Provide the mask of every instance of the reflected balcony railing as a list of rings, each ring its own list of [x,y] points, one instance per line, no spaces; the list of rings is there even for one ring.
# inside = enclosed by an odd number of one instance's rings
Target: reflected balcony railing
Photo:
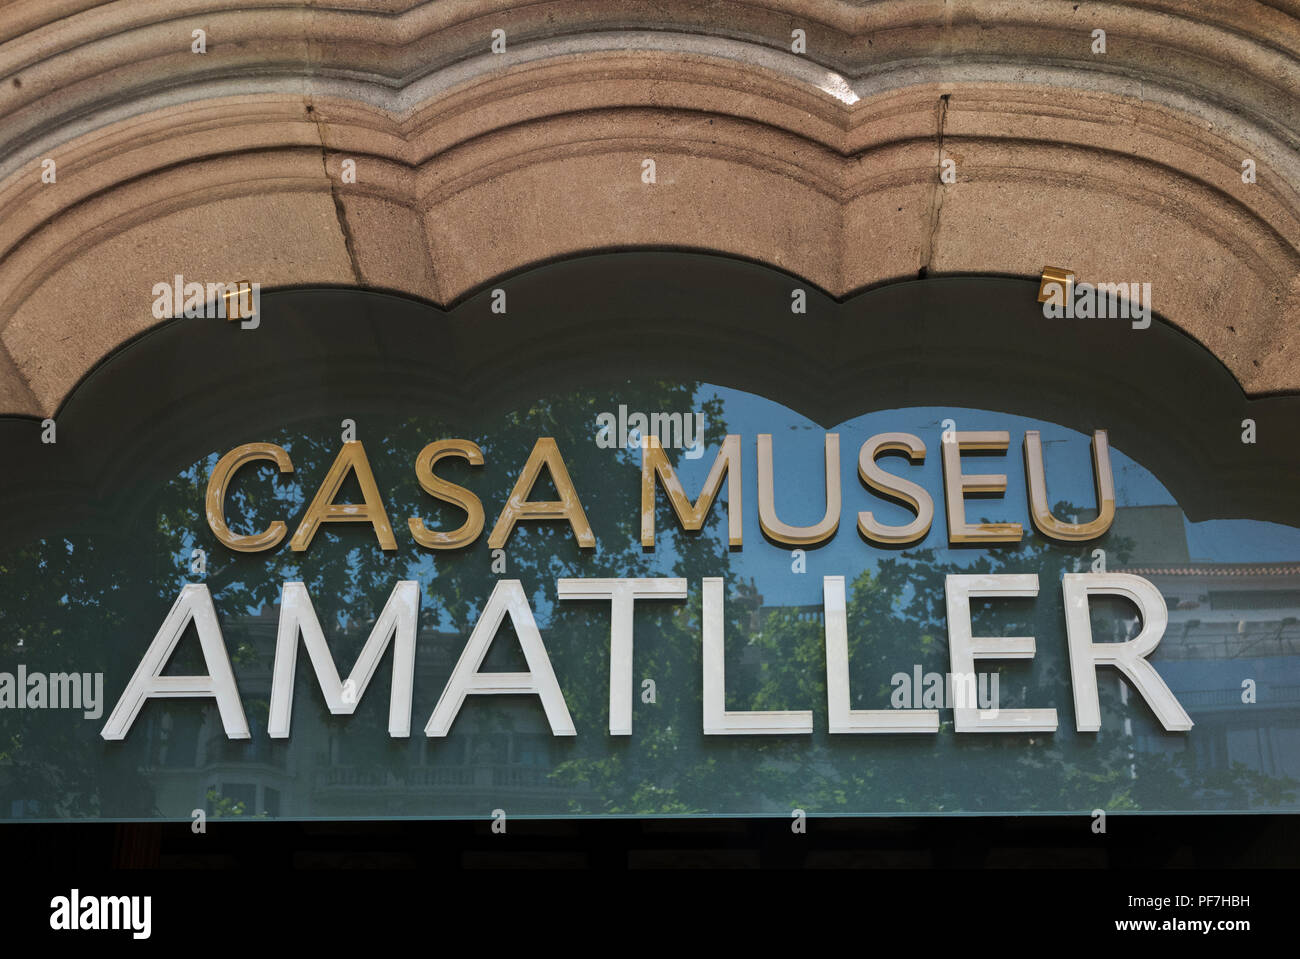
[[[1185,707],[1214,707],[1218,706],[1234,708],[1242,705],[1241,688],[1233,688],[1221,690],[1180,690],[1176,696]],[[1290,705],[1300,703],[1300,685],[1268,685],[1267,695],[1261,698],[1260,702],[1270,706]]]
[[[1240,633],[1236,631],[1210,632],[1191,632],[1183,636],[1176,625],[1170,625],[1153,656],[1158,659],[1175,660],[1194,660],[1207,659],[1216,660],[1251,659],[1300,656],[1300,633],[1293,628],[1280,632]]]
[[[284,742],[255,737],[250,740],[229,740],[222,734],[209,738],[206,747],[206,760],[204,765],[223,764],[261,764],[283,769],[287,768],[288,746]]]
[[[314,779],[315,789],[370,789],[374,788],[420,790],[435,788],[470,789],[487,788],[582,791],[571,784],[550,778],[547,768],[521,764],[477,764],[448,766],[413,766],[402,769],[390,769],[371,766],[337,765],[317,770]]]

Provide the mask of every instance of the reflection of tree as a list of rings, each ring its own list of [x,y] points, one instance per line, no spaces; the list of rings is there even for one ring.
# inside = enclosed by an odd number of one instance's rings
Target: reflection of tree
[[[233,817],[256,818],[264,818],[260,814],[256,815],[250,814],[245,802],[228,797],[222,795],[214,789],[209,789],[206,794],[206,799],[211,810],[209,814],[212,818],[229,818]]]
[[[203,580],[212,591],[254,736],[251,743],[226,743],[210,707],[200,702],[151,702],[124,744],[105,744],[81,713],[0,711],[0,796],[39,800],[46,816],[138,815],[154,808],[156,784],[143,725],[167,715],[222,739],[221,755],[238,767],[264,761],[275,613],[284,580],[305,582],[341,674],[346,675],[398,579],[418,579],[423,589],[412,736],[422,741],[422,726],[495,581],[485,534],[471,547],[451,554],[429,552],[412,543],[405,519],[420,515],[430,528],[455,528],[464,516],[426,496],[411,465],[428,441],[467,436],[483,447],[485,467],[445,460],[438,473],[481,496],[489,528],[538,436],[555,437],[597,536],[597,550],[583,554],[565,523],[521,523],[507,544],[507,574],[527,588],[579,736],[565,741],[546,739],[545,775],[563,785],[556,805],[527,811],[654,814],[805,809],[813,812],[1061,810],[1103,808],[1197,808],[1200,796],[1216,796],[1239,808],[1293,803],[1288,784],[1240,770],[1205,771],[1186,754],[1176,760],[1130,752],[1121,714],[1114,684],[1102,683],[1103,727],[1094,737],[1075,735],[1058,584],[1061,572],[1086,561],[1091,548],[1048,545],[1031,535],[1018,547],[940,556],[929,550],[882,554],[862,544],[864,568],[848,585],[851,684],[857,708],[887,708],[890,676],[918,664],[940,673],[948,671],[943,579],[946,572],[1038,572],[1039,602],[998,601],[997,612],[976,611],[976,630],[1039,637],[1038,654],[1027,667],[988,663],[1003,674],[1001,706],[1056,706],[1061,721],[1057,735],[954,735],[949,711],[938,736],[828,736],[822,623],[789,608],[764,609],[754,589],[731,576],[719,506],[700,535],[683,534],[660,496],[660,546],[651,553],[639,547],[639,476],[635,454],[596,446],[596,415],[605,410],[683,411],[698,408],[699,384],[639,381],[612,393],[574,392],[540,397],[524,409],[451,424],[403,411],[357,415],[358,428],[398,540],[397,553],[382,553],[369,526],[325,526],[306,553],[292,553],[286,541],[266,554],[236,554],[217,543],[203,520],[203,489],[220,450],[197,449],[190,464],[159,481],[115,529],[66,531],[0,552],[0,644],[7,662],[47,671],[105,671],[105,718],[183,583]],[[415,750],[386,732],[389,653],[353,717],[328,714],[306,655],[300,650],[290,750],[311,724],[330,732],[362,778],[411,786],[405,798],[380,790],[356,814],[417,814],[434,810],[439,788],[411,779]],[[637,703],[632,737],[608,737],[609,605],[554,601],[557,576],[683,576],[691,586],[688,601],[638,604],[634,677],[653,677],[659,694],[653,706]],[[282,481],[269,464],[244,469],[231,488],[226,511],[232,529],[255,532],[282,518],[292,530],[339,449],[338,421],[348,410],[308,423],[282,424],[271,409],[244,439],[277,442],[291,454],[296,473]],[[726,628],[731,709],[814,709],[816,733],[809,737],[704,737],[701,732],[700,579],[718,574],[729,578]],[[545,730],[537,703],[490,703],[474,697],[451,732],[455,740],[472,714],[493,764],[504,761],[488,736]],[[727,429],[720,400],[706,403],[706,443],[714,449]],[[168,672],[199,671],[198,644],[185,640]],[[434,764],[476,760],[439,740],[426,746]],[[205,549],[208,567],[201,578],[190,571],[190,551]],[[196,806],[210,785],[194,772]],[[542,482],[533,498],[552,496]]]
[[[537,610],[554,601],[554,579],[561,575],[648,576],[657,558],[639,547],[639,475],[632,454],[596,447],[596,415],[624,403],[634,410],[685,412],[696,408],[696,384],[649,382],[621,387],[616,395],[593,393],[540,397],[527,408],[451,426],[429,417],[373,413],[359,418],[360,433],[400,546],[395,554],[380,551],[369,526],[325,526],[306,553],[292,553],[286,540],[270,553],[237,554],[218,544],[206,526],[202,504],[208,476],[221,450],[208,450],[148,492],[148,501],[112,531],[76,529],[1,553],[0,616],[6,662],[25,661],[30,669],[105,671],[105,718],[183,584],[201,580],[212,592],[255,741],[222,744],[222,756],[252,755],[265,735],[273,644],[257,641],[258,611],[276,608],[283,581],[304,581],[341,673],[346,675],[397,580],[408,577],[422,582],[421,637],[452,630],[463,643],[495,581],[484,533],[473,547],[454,553],[432,553],[412,543],[405,518],[421,515],[431,527],[454,528],[464,515],[431,499],[418,486],[412,465],[422,446],[435,439],[464,435],[479,442],[487,462],[481,470],[448,460],[438,472],[470,488],[484,501],[489,529],[538,436],[555,436],[597,535],[597,554],[582,556],[566,524],[521,524],[507,545],[508,577],[522,579]],[[137,815],[153,806],[149,768],[156,762],[144,735],[148,717],[203,722],[207,735],[222,736],[213,710],[200,701],[150,701],[124,744],[103,744],[97,723],[73,713],[0,711],[0,791],[37,802],[45,815]],[[280,518],[292,529],[339,449],[338,415],[285,427],[270,411],[263,422],[250,424],[246,439],[280,443],[290,454],[296,472],[280,479],[270,464],[243,470],[229,490],[226,515],[232,528],[253,532]],[[354,717],[333,717],[325,707],[306,656],[299,652],[294,730],[313,720],[338,736],[348,756],[400,776],[412,756],[408,741],[389,738],[386,727],[387,670],[383,666]],[[546,641],[576,723],[596,743],[606,720],[602,677],[608,670],[607,618],[587,611],[584,626],[592,642],[567,641],[548,632]],[[172,675],[203,671],[192,635],[183,640],[166,671]],[[422,724],[446,674],[436,689],[417,686],[412,735],[422,738]],[[484,724],[509,733],[514,724],[510,711],[476,710]],[[705,405],[710,444],[723,436],[720,404],[714,399]],[[720,565],[701,559],[676,573],[697,579]],[[206,572],[191,572],[191,549],[206,550]],[[686,643],[687,663],[664,657],[680,675],[688,671],[694,643]],[[699,542],[715,542],[716,516]],[[341,499],[358,501],[358,491],[346,484]],[[539,483],[534,499],[548,499],[547,483]]]
[[[1187,751],[1171,756],[1152,755],[1143,763],[1141,781],[1133,789],[1140,809],[1144,801],[1147,805],[1156,806],[1163,795],[1179,790],[1195,790],[1196,799],[1226,809],[1277,808],[1294,804],[1299,784],[1287,777],[1272,777],[1252,769],[1240,762],[1232,762],[1226,769],[1205,769],[1198,766],[1193,755]]]
[[[1037,573],[1040,586],[1039,601],[997,600],[1005,612],[986,632],[1038,637],[1031,673],[1016,671],[1023,681],[1007,682],[1008,662],[977,662],[977,670],[1002,671],[1001,707],[1055,706],[1059,715],[1057,734],[953,734],[951,712],[942,712],[939,736],[822,736],[811,751],[803,744],[771,743],[758,748],[769,762],[763,790],[771,797],[784,796],[786,808],[852,812],[886,810],[1010,812],[1024,810],[1156,809],[1265,807],[1294,802],[1296,783],[1254,772],[1237,763],[1229,772],[1200,767],[1186,751],[1173,761],[1159,754],[1134,754],[1131,735],[1125,735],[1125,718],[1146,709],[1138,696],[1122,707],[1114,682],[1098,680],[1104,722],[1097,734],[1074,734],[1069,665],[1058,586],[1062,573],[1085,568],[1093,544],[1072,550],[1031,539],[1013,552],[981,552],[960,571],[968,573]],[[889,677],[915,663],[942,674],[949,671],[944,578],[953,566],[929,549],[903,553],[861,573],[851,585],[848,609],[850,667],[856,708],[884,708],[889,703]],[[787,708],[796,703],[814,703],[817,724],[825,730],[825,668],[822,625],[785,608],[767,612],[750,641],[766,652],[765,667],[752,699],[756,708]],[[1123,541],[1102,543],[1115,555],[1125,559],[1133,545]],[[972,603],[974,635],[983,635],[981,614]],[[1069,515],[1069,504],[1057,504],[1056,515]]]
[[[950,711],[943,710],[938,736],[829,736],[785,778],[792,797],[811,810],[868,811],[878,809],[1000,811],[1110,807],[1116,789],[1125,788],[1127,772],[1123,746],[1103,732],[1082,763],[1076,749],[1063,749],[1060,734],[954,734]],[[944,577],[954,566],[926,548],[885,559],[853,580],[848,597],[849,649],[855,708],[888,707],[891,675],[911,672],[914,664],[941,674],[949,672]],[[1041,602],[998,600],[1002,618],[986,632],[1038,636],[1037,652],[1024,685],[1005,681],[1006,662],[977,662],[977,671],[1004,671],[999,707],[1056,706],[1062,726],[1070,721],[1070,709],[1052,692],[1069,690],[1068,658],[1044,639],[1061,635],[1059,603],[1052,595],[1063,566],[1063,551],[1031,541],[1011,552],[979,552],[960,568],[963,573],[1038,573]],[[786,610],[767,614],[758,643],[773,650],[772,668],[761,689],[763,699],[826,703],[822,625],[794,619]],[[982,635],[980,609],[971,603],[975,635]],[[824,725],[824,705],[817,715]]]
[[[828,736],[823,625],[796,608],[774,608],[750,617],[758,602],[736,583],[728,626],[729,709],[814,708],[814,737],[752,737],[693,748],[700,738],[698,698],[676,714],[667,728],[639,730],[625,749],[569,763],[561,772],[595,786],[607,812],[743,811],[802,808],[817,812],[1086,810],[1274,807],[1295,801],[1294,783],[1235,765],[1231,770],[1205,769],[1184,752],[1176,760],[1149,753],[1135,754],[1123,720],[1146,708],[1137,698],[1122,707],[1114,682],[1099,682],[1104,721],[1098,734],[1074,734],[1068,656],[1058,589],[1061,573],[1087,567],[1094,544],[1072,549],[1030,540],[1012,552],[980,552],[960,567],[966,573],[1038,573],[1039,602],[998,600],[1003,617],[981,630],[992,614],[972,606],[976,633],[1038,636],[1037,653],[1028,669],[1008,669],[1009,662],[979,663],[978,669],[1003,673],[1001,707],[1052,706],[1059,710],[1057,734],[954,734],[949,710],[937,736]],[[886,708],[892,675],[920,663],[928,673],[949,671],[944,577],[957,563],[926,548],[884,559],[850,583],[848,616],[853,708]],[[645,672],[685,663],[698,670],[698,622],[679,616],[684,631],[671,661],[647,666]],[[761,665],[749,683],[735,667],[735,648],[756,649]],[[1108,550],[1122,560],[1132,544],[1107,541]],[[1069,505],[1058,503],[1056,515],[1069,515]]]
[[[0,560],[0,642],[5,670],[14,674],[21,663],[31,673],[93,672],[106,669],[107,646],[124,622],[120,589],[112,574],[117,561],[117,545],[110,536],[95,540],[54,535],[6,552]],[[0,710],[0,798],[36,804],[26,815],[91,817],[101,812],[97,786],[107,765],[97,760],[92,737],[98,727],[83,718],[83,711],[70,709]]]

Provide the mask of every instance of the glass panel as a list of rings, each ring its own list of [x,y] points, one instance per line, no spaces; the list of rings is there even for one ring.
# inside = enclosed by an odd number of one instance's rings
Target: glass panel
[[[474,407],[392,384],[411,351],[378,317],[355,318],[351,331],[392,364],[327,356],[296,409],[267,369],[227,371],[239,413],[222,415],[222,399],[197,400],[194,428],[141,445],[138,421],[104,434],[86,485],[62,491],[34,465],[23,465],[30,515],[13,519],[0,543],[0,703],[0,810],[9,818],[188,818],[196,807],[227,817],[481,817],[500,807],[515,816],[681,815],[1054,813],[1112,809],[1147,811],[1297,810],[1300,773],[1300,529],[1277,521],[1188,516],[1138,443],[1111,442],[1116,518],[1105,535],[1079,543],[1052,541],[1032,527],[1022,449],[1027,431],[1040,432],[1053,515],[1084,524],[1098,513],[1087,431],[994,407],[900,404],[821,424],[783,402],[716,381],[650,372],[559,370],[529,396]],[[1109,666],[1097,669],[1101,730],[1078,732],[1061,577],[1100,569],[1142,576],[1166,600],[1169,625],[1148,661],[1195,723],[1190,731],[1167,731],[1137,688]],[[346,678],[399,580],[420,584],[410,737],[389,735],[390,647],[351,715],[330,712],[305,647],[298,650],[289,738],[272,740],[267,731],[283,583],[303,582],[341,677]],[[183,587],[197,582],[209,590],[252,738],[230,739],[212,698],[149,699],[122,742],[106,742],[99,733]],[[555,736],[537,695],[468,695],[445,739],[422,731],[495,587],[519,580],[578,735]],[[981,709],[1056,709],[1055,732],[955,733],[946,576],[961,574],[1034,574],[1037,596],[972,600],[974,637],[1035,637],[1033,658],[977,660],[974,690]],[[654,549],[641,547],[641,450],[626,428],[636,413],[656,421],[687,497],[696,500],[727,434],[741,436],[744,547],[728,547],[728,483],[698,533],[683,530],[658,485]],[[633,616],[632,735],[610,735],[610,602],[559,600],[557,578],[684,577],[686,599],[637,600]],[[398,547],[383,551],[370,523],[325,523],[302,552],[288,543],[342,445],[343,420],[353,420]],[[565,521],[520,521],[500,555],[487,539],[539,436],[554,438],[598,544],[583,550]],[[725,690],[727,710],[809,710],[811,735],[704,735],[701,601],[707,576],[724,580]],[[844,577],[851,708],[861,710],[939,709],[939,732],[859,735],[829,732],[824,579]],[[934,502],[934,523],[923,540],[900,547],[871,542],[856,530],[860,510],[891,526],[909,523],[914,511],[867,489],[858,476],[858,448],[882,432],[913,434],[926,444],[924,462],[882,454],[881,467],[920,485]],[[963,471],[1005,475],[1005,495],[966,498],[967,521],[1022,524],[1019,542],[949,545],[942,459],[944,431],[1008,431],[1009,450],[961,455]],[[466,514],[423,491],[412,465],[427,442],[465,437],[482,448],[483,466],[443,459],[434,472],[482,500],[486,526],[470,547],[437,553],[415,543],[407,520],[455,530]],[[239,534],[286,522],[286,538],[271,551],[237,553],[220,544],[205,518],[204,494],[216,460],[240,442],[276,443],[290,456],[292,473],[264,461],[243,467],[228,489],[225,520]],[[827,544],[795,551],[760,529],[756,436],[772,435],[775,513],[786,525],[814,525],[825,513],[824,440],[839,436],[840,527]],[[1144,626],[1133,605],[1120,597],[1093,597],[1089,614],[1096,643],[1130,641]],[[481,668],[488,673],[526,670],[515,625],[507,618]],[[197,629],[191,622],[164,676],[205,672]],[[259,346],[271,362],[305,343],[302,328]],[[98,371],[79,400],[89,410],[127,354]],[[171,340],[146,338],[127,352],[160,363]],[[320,342],[336,350],[339,331],[322,319]],[[163,376],[158,390],[181,401],[182,384]],[[554,498],[545,469],[531,499]],[[362,502],[359,484],[344,486],[338,502]]]

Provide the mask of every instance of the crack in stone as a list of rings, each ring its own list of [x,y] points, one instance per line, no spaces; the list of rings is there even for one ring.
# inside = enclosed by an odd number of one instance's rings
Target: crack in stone
[[[324,142],[324,136],[321,122],[315,115],[314,107],[309,97],[306,104],[306,110],[314,125],[321,150],[322,170],[330,186],[330,193],[336,215],[336,220],[344,242],[354,281],[359,285],[364,285],[360,266],[356,254],[353,236],[347,221],[346,212],[336,182],[329,172],[328,167],[327,148]]]
[[[939,221],[946,186],[939,177],[933,187],[929,201],[927,230],[921,250],[918,278],[927,277],[931,263],[934,258],[934,249],[939,227]],[[947,111],[950,94],[943,94],[940,98],[937,134],[938,165],[941,166],[943,159],[943,146]]]

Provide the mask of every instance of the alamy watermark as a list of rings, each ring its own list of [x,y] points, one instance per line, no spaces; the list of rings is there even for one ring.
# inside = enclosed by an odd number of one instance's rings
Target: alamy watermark
[[[0,709],[81,709],[85,719],[97,719],[102,715],[103,701],[103,673],[58,673],[28,672],[25,665],[18,665],[16,673],[0,672]]]
[[[650,414],[634,411],[629,413],[626,404],[619,404],[618,413],[602,412],[596,418],[597,428],[596,445],[603,449],[634,449],[646,446],[650,435],[656,436],[662,448],[685,449],[685,459],[699,459],[703,454],[704,413],[700,412],[672,413],[655,412]]]
[[[241,319],[241,328],[254,329],[260,324],[260,282],[239,281],[234,283],[186,281],[182,274],[176,274],[171,282],[161,281],[153,285],[152,315],[158,320],[183,316],[187,318],[205,318]]]
[[[1075,283],[1072,275],[1064,279],[1047,278],[1042,284],[1043,302],[1043,315],[1050,319],[1065,319],[1116,318],[1132,320],[1132,329],[1145,329],[1150,326],[1152,313],[1151,282],[1126,282],[1093,284],[1084,282]]]
[[[891,706],[896,709],[955,709],[976,708],[996,714],[999,707],[999,675],[995,673],[942,674],[935,672],[924,673],[922,666],[914,665],[911,673],[899,672],[891,676],[890,683],[894,688],[890,698]]]
[[[57,931],[130,931],[134,939],[149,939],[151,934],[151,895],[104,896],[82,895],[79,889],[73,888],[68,896],[56,896],[51,901],[50,929]]]

